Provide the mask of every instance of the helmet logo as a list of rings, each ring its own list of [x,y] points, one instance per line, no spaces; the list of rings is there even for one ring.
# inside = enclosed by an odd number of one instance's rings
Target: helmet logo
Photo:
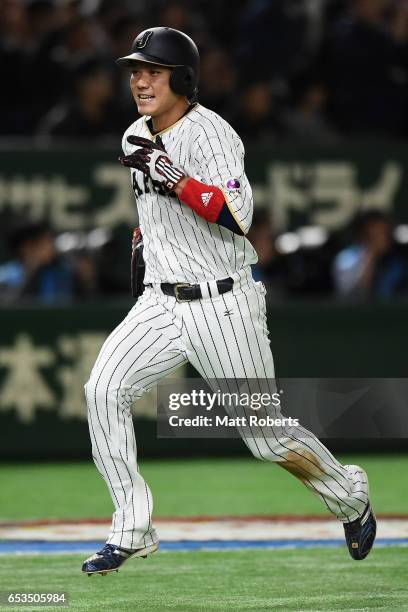
[[[146,31],[140,39],[136,41],[136,46],[139,50],[140,49],[144,48],[153,34],[153,32],[151,31]]]

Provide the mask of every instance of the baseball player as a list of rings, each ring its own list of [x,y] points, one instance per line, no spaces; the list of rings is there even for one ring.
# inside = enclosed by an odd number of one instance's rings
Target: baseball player
[[[199,55],[195,43],[181,31],[157,26],[140,33],[135,40],[130,54],[116,61],[130,71],[130,87],[141,117],[128,128],[123,137],[121,163],[129,168],[139,217],[145,267],[142,291],[132,309],[104,343],[85,388],[94,462],[108,486],[115,507],[110,534],[104,547],[84,562],[81,570],[89,574],[116,571],[128,558],[145,556],[157,550],[159,540],[152,521],[153,503],[150,489],[137,469],[136,444],[130,407],[142,394],[175,369],[189,361],[209,384],[220,379],[273,379],[275,374],[266,323],[265,290],[263,284],[253,280],[250,266],[257,261],[256,252],[245,236],[251,225],[253,206],[251,189],[244,170],[244,148],[239,136],[224,119],[198,103]],[[256,458],[276,462],[301,480],[343,524],[350,554],[355,559],[364,559],[372,548],[376,531],[376,521],[369,502],[367,475],[359,466],[342,466],[315,436],[300,427],[277,431],[267,426],[260,437],[244,437],[244,441]]]

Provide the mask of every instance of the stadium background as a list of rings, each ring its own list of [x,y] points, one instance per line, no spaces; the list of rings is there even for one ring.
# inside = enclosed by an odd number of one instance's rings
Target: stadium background
[[[406,359],[408,275],[408,114],[408,4],[403,0],[241,0],[232,6],[225,1],[156,2],[152,1],[0,0],[0,66],[2,77],[0,125],[0,451],[3,489],[0,531],[6,546],[9,538],[7,525],[16,521],[104,519],[111,515],[110,499],[91,460],[82,387],[104,338],[132,306],[128,278],[131,231],[137,220],[128,172],[117,163],[122,132],[136,116],[125,75],[116,69],[113,59],[128,52],[133,37],[145,27],[161,24],[181,29],[197,40],[202,58],[200,100],[230,121],[245,143],[247,173],[254,189],[255,217],[250,236],[261,258],[253,273],[268,286],[268,323],[279,377],[360,378],[406,378]],[[401,567],[404,549],[390,546],[377,551],[358,569],[347,563],[345,551],[323,549],[250,552],[259,577],[252,580],[246,551],[198,553],[186,562],[173,550],[145,568],[128,569],[138,582],[140,606],[149,609],[200,609],[206,589],[216,588],[207,605],[212,609],[272,609],[340,609],[407,606]],[[298,483],[275,467],[255,463],[239,440],[157,440],[154,393],[134,406],[141,469],[156,495],[156,516],[243,515],[322,515],[324,510]],[[345,463],[360,463],[369,471],[377,513],[396,516],[407,514],[406,438],[377,437],[365,440],[339,438],[326,441]],[[117,605],[118,588],[79,586],[71,580],[82,557],[15,557],[16,547],[2,549],[12,559],[2,567],[4,581],[18,589],[39,583],[72,592],[73,609],[85,609],[97,600],[101,610]],[[361,226],[370,216],[378,221],[369,237],[375,245],[385,227],[389,235],[387,245],[375,258],[371,281],[344,289],[338,254],[350,255],[362,239]],[[122,571],[119,584],[123,597],[120,609],[134,609],[134,594]],[[296,566],[300,581],[289,587],[284,572]],[[229,585],[236,579],[243,585],[240,594],[230,594]],[[318,578],[323,564],[331,565],[324,586]],[[221,562],[227,569],[224,581],[218,581],[216,567]],[[348,595],[337,584],[337,572],[342,570]],[[172,561],[184,570],[175,577],[167,568]],[[273,581],[265,570],[271,560],[273,554]],[[195,578],[207,576],[200,588]],[[195,374],[187,369],[180,376]]]

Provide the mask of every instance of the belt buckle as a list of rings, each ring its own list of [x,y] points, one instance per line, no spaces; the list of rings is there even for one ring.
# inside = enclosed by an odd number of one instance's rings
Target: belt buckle
[[[179,296],[179,290],[183,288],[189,287],[192,286],[188,283],[178,283],[176,284],[175,285],[175,297],[177,302],[180,303],[189,302],[193,300],[188,298],[186,299],[184,299]]]

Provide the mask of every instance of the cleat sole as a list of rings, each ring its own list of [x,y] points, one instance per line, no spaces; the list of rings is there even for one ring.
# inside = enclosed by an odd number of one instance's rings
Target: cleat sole
[[[152,554],[158,550],[159,544],[160,543],[157,543],[150,546],[140,550],[129,556],[129,559],[136,558],[141,558],[145,559],[150,554]]]

